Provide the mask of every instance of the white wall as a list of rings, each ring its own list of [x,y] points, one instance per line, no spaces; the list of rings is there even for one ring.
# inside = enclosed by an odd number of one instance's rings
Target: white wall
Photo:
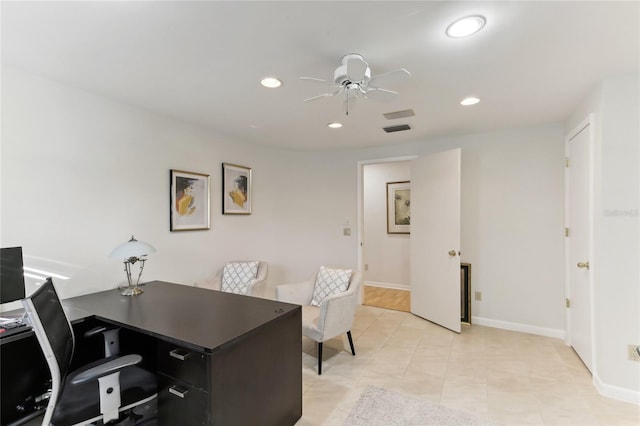
[[[461,261],[472,264],[472,291],[482,291],[482,302],[472,300],[473,322],[560,338],[564,336],[563,229],[563,129],[560,124],[510,130],[434,140],[426,144],[417,144],[395,148],[394,156],[412,154],[427,155],[432,152],[458,147],[462,147],[461,218]],[[365,263],[370,261],[370,233],[367,214],[365,218]],[[393,155],[379,149],[379,158]],[[378,171],[384,170],[385,165],[380,163]],[[377,198],[384,200],[384,193]],[[364,175],[365,186],[368,178]]]
[[[145,278],[189,283],[214,273],[224,260],[236,258],[261,258],[271,262],[270,284],[306,278],[321,264],[356,267],[357,238],[341,236],[345,218],[356,218],[356,161],[408,154],[424,154],[459,146],[463,148],[463,172],[462,261],[473,263],[473,288],[483,292],[483,302],[473,302],[475,321],[501,321],[500,326],[524,327],[543,334],[563,328],[561,270],[559,266],[561,243],[556,235],[561,227],[561,129],[552,125],[437,140],[400,146],[333,153],[302,153],[272,150],[230,141],[193,126],[28,75],[5,67],[3,74],[2,179],[2,246],[23,245],[27,264],[71,276],[61,287],[63,297],[114,287],[123,277],[120,264],[106,257],[110,250],[132,234],[155,245],[158,251],[147,263]],[[207,173],[212,177],[212,229],[208,231],[168,232],[169,172],[171,168]],[[229,161],[254,168],[253,214],[249,216],[224,216],[220,214],[220,163]],[[526,272],[524,265],[546,265]]]
[[[361,160],[371,161],[375,159],[414,155],[422,155],[458,147],[462,148],[461,215],[461,262],[472,263],[472,291],[482,291],[483,301],[472,301],[473,323],[493,326],[561,338],[564,334],[563,233],[563,127],[560,123],[512,129],[480,134],[434,139],[424,143],[407,144],[359,151]]]
[[[363,242],[364,263],[368,265],[368,270],[363,274],[367,282],[390,287],[405,288],[410,285],[410,251],[408,234],[387,234],[387,204],[386,183],[391,182],[410,181],[410,161],[401,162],[388,162],[364,165],[363,170],[364,237]]]
[[[462,147],[462,260],[473,264],[472,286],[483,293],[483,302],[473,302],[474,321],[553,336],[563,331],[562,248],[562,125],[552,124],[362,150],[314,153],[273,150],[231,141],[208,131],[79,90],[70,88],[5,67],[2,76],[2,167],[1,246],[23,245],[28,264],[68,275],[73,279],[60,284],[64,298],[114,286],[124,278],[119,262],[106,257],[111,249],[134,233],[140,239],[155,245],[158,250],[147,263],[145,278],[189,283],[214,273],[225,259],[260,258],[270,262],[270,285],[306,278],[321,264],[356,268],[357,232],[346,238],[341,232],[347,216],[356,225],[357,161],[430,153],[455,147]],[[173,168],[211,174],[212,182],[212,230],[169,233],[169,170]],[[253,214],[249,216],[224,216],[220,214],[220,163],[230,162],[254,168]]]
[[[624,388],[630,388],[636,390],[636,402],[640,404],[640,364],[628,360],[625,355],[628,344],[640,345],[640,271],[639,228],[640,187],[639,183],[640,107],[640,74],[635,74],[607,79],[603,83],[602,172],[602,226],[600,254],[600,282],[596,289],[597,304],[596,308],[597,316],[603,320],[597,322],[597,334],[602,338],[597,350],[597,357],[602,360],[598,374],[602,381],[609,384],[618,384]]]
[[[270,262],[269,284],[306,279],[322,264],[356,268],[356,237],[342,237],[342,227],[345,217],[355,217],[356,162],[327,154],[318,155],[271,150],[227,140],[209,131],[2,66],[2,114],[0,240],[2,246],[23,245],[26,265],[69,276],[69,281],[56,281],[64,298],[114,287],[125,280],[121,262],[107,258],[110,250],[133,235],[156,246],[157,251],[147,262],[143,281],[157,279],[187,284],[214,274],[225,259],[260,258]],[[171,168],[210,174],[212,190],[212,228],[207,231],[169,232],[169,172]],[[253,168],[253,214],[249,216],[221,215],[221,162],[242,164]],[[29,279],[27,291],[35,289],[35,283]],[[333,173],[326,173],[329,160]]]
[[[609,395],[640,403],[640,364],[627,359],[627,344],[640,345],[640,259],[639,236],[640,176],[638,160],[640,156],[640,74],[635,73],[606,79],[593,90],[566,123],[566,133],[592,112],[595,116],[596,133],[594,161],[595,165],[594,224],[595,243],[594,275],[594,310],[596,355],[594,365],[594,380],[602,392]]]
[[[563,336],[564,320],[563,304],[564,300],[562,250],[563,189],[561,185],[563,173],[562,161],[563,149],[560,125],[519,134],[498,134],[466,146],[462,152],[462,207],[461,260],[472,264],[472,291],[482,291],[482,302],[472,301],[473,322],[503,326],[495,321],[512,323],[511,328],[557,337]]]

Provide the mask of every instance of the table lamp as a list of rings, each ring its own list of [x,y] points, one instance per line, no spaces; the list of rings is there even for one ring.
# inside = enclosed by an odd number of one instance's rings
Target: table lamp
[[[124,259],[125,271],[127,278],[128,285],[121,289],[121,294],[129,296],[137,295],[143,293],[143,291],[139,286],[139,282],[147,259],[145,258],[148,254],[156,252],[156,249],[148,243],[136,240],[132,234],[131,239],[113,249],[109,256],[111,258],[115,258]],[[140,262],[139,267],[140,267],[137,280],[133,284],[131,272],[131,266],[137,262]]]

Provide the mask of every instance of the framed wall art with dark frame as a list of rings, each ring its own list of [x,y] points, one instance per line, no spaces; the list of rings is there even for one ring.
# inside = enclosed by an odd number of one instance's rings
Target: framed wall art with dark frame
[[[252,169],[248,167],[226,163],[222,163],[222,214],[251,214],[252,210]]]
[[[402,181],[400,182],[389,182],[386,184],[387,206],[387,234],[410,234],[410,181]]]
[[[171,169],[170,172],[170,231],[210,230],[210,176],[205,174]]]

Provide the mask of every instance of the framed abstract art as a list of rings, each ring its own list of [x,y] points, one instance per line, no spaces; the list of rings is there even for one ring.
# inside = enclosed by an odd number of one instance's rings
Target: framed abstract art
[[[170,231],[206,230],[210,228],[210,179],[209,175],[172,169],[170,172]]]
[[[223,198],[222,203],[223,214],[251,214],[252,210],[252,172],[251,168],[227,163],[222,163],[222,194]]]

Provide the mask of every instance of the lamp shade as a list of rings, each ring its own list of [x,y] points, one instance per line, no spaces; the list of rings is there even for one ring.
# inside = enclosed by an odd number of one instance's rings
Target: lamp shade
[[[156,252],[155,248],[149,244],[145,242],[136,240],[132,235],[131,239],[124,243],[119,245],[111,251],[109,257],[112,258],[127,259],[133,257],[139,257]]]

